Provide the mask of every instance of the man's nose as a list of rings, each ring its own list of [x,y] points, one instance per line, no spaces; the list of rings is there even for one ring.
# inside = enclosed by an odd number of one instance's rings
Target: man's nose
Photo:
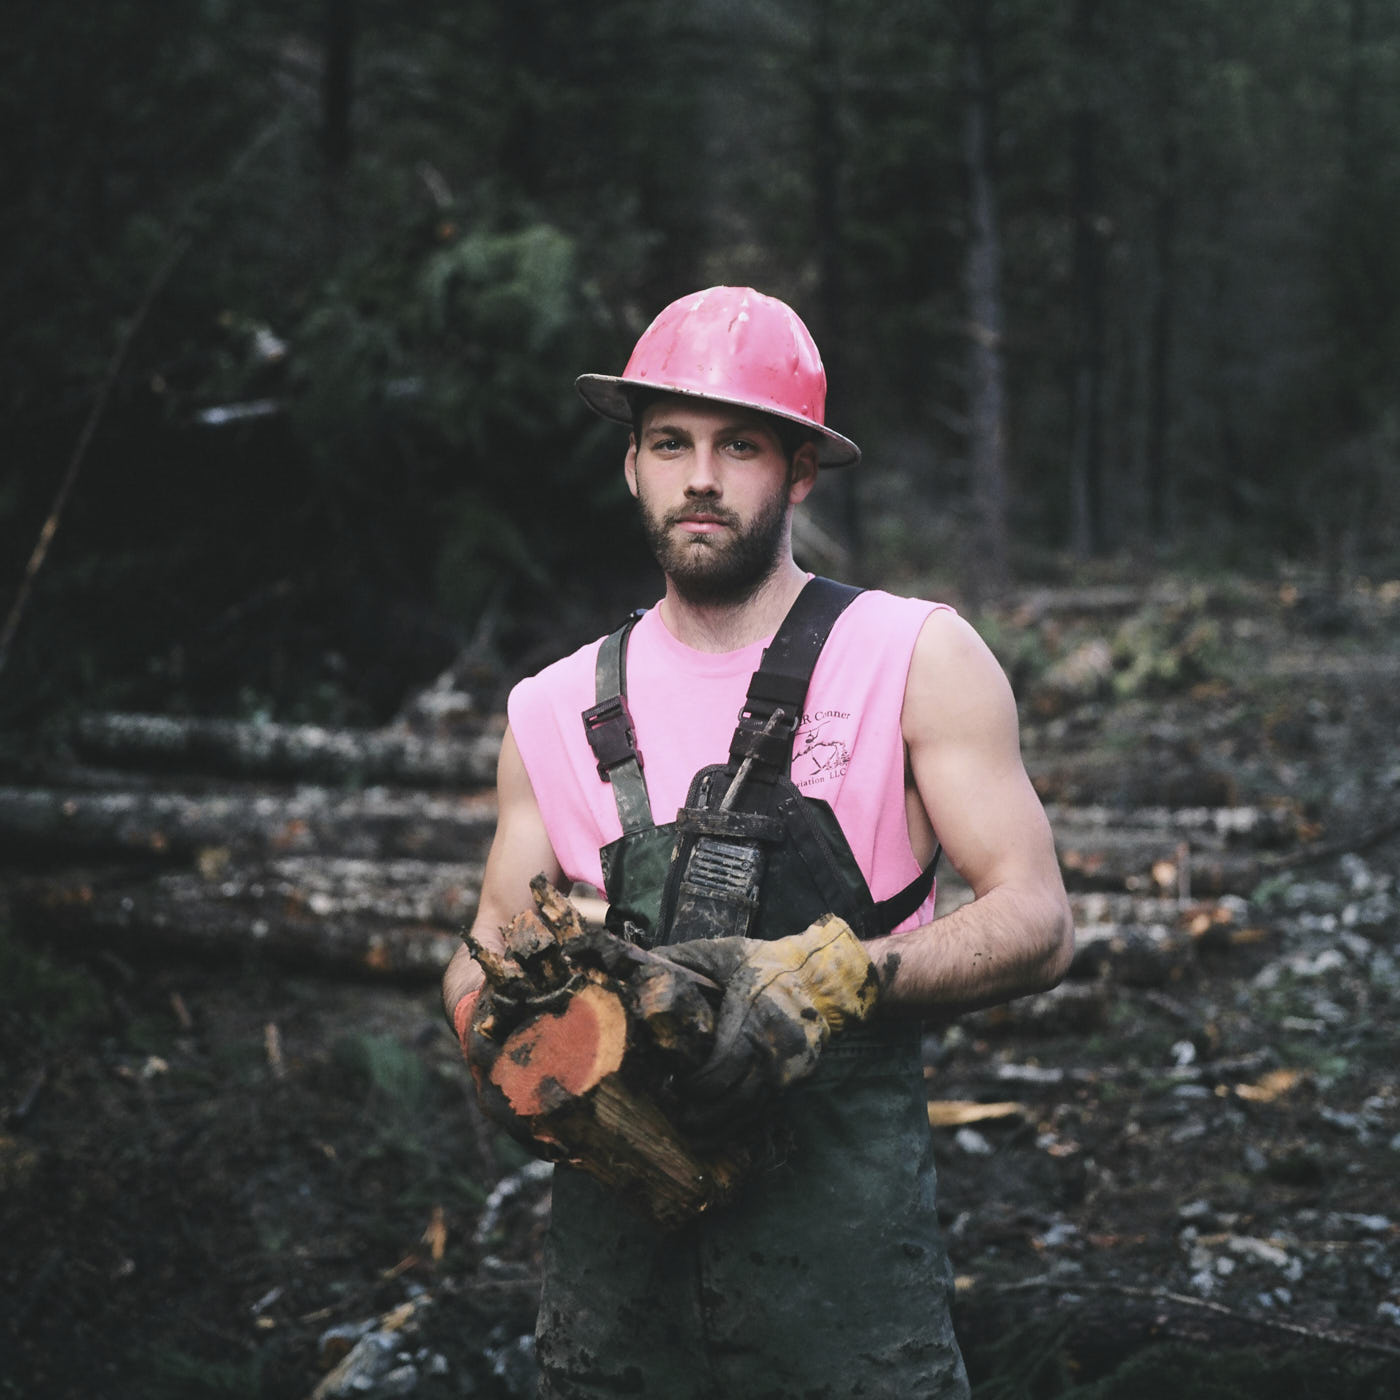
[[[688,469],[686,477],[686,493],[692,495],[718,495],[720,491],[715,455],[707,445],[696,445],[688,460]]]

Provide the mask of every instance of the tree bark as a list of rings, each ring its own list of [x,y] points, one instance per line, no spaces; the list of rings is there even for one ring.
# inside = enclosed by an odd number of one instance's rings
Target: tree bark
[[[215,857],[201,871],[142,876],[123,869],[71,869],[49,878],[24,878],[13,885],[13,908],[19,926],[53,939],[131,950],[155,944],[192,954],[240,958],[257,955],[288,966],[425,981],[437,979],[459,942],[458,931],[474,917],[482,872],[481,865],[452,866],[416,861],[380,862],[292,859],[249,866],[224,865]]]
[[[1148,534],[1155,539],[1168,540],[1171,526],[1170,413],[1176,285],[1176,259],[1178,196],[1177,189],[1180,173],[1180,141],[1171,125],[1163,138],[1159,189],[1155,204],[1153,251],[1156,275],[1151,314],[1148,374],[1148,406],[1146,452],[1146,497]],[[1170,124],[1176,119],[1170,108],[1165,118]]]
[[[452,740],[427,738],[404,731],[331,729],[315,726],[95,712],[79,718],[72,733],[73,746],[84,759],[127,767],[365,785],[386,784],[434,789],[475,789],[493,785],[501,738],[494,727],[470,739]]]
[[[406,857],[442,861],[483,860],[491,838],[497,811],[493,793],[464,797],[434,796],[426,793],[348,792],[308,787],[280,791],[263,789],[194,793],[142,790],[88,791],[76,788],[32,788],[0,787],[0,845],[11,855],[103,857],[140,856],[180,859],[213,849],[229,849],[244,857],[323,854],[365,859]]]
[[[969,576],[970,584],[981,597],[996,598],[1009,584],[1009,554],[1005,449],[1005,386],[1003,356],[1002,259],[993,158],[994,105],[991,74],[992,48],[988,19],[982,7],[973,6],[969,15],[969,29],[965,42],[966,104],[964,142],[969,224],[965,282],[969,322],[968,377],[969,460],[975,519]]]
[[[341,174],[349,165],[352,152],[353,65],[356,25],[356,0],[325,0],[324,19],[325,48],[322,87],[322,141],[327,170],[333,175]]]
[[[844,149],[840,125],[841,83],[840,56],[835,43],[832,0],[818,0],[812,60],[812,186],[820,284],[818,333],[828,378],[827,423],[839,423],[847,378],[845,361],[847,341],[845,215],[843,196]],[[848,471],[836,473],[843,541],[853,567],[860,568],[862,534],[857,474]]]
[[[1102,446],[1104,355],[1104,246],[1098,170],[1099,112],[1085,99],[1074,112],[1071,133],[1073,171],[1074,259],[1074,360],[1071,465],[1072,544],[1076,555],[1083,559],[1098,554],[1104,546],[1104,496]],[[1074,41],[1083,67],[1081,82],[1083,90],[1091,90],[1097,61],[1097,0],[1076,0],[1074,15]]]

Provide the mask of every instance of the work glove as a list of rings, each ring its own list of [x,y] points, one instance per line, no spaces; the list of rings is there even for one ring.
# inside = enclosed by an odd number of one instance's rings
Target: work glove
[[[681,1103],[677,1114],[684,1129],[700,1142],[753,1122],[777,1095],[812,1072],[829,1037],[869,1017],[878,998],[878,977],[871,959],[849,926],[835,914],[826,914],[801,933],[770,941],[733,937],[684,942],[654,950],[660,956],[716,982],[724,988],[717,1015],[713,1047],[705,1063],[673,1084]]]
[[[522,1141],[524,1126],[488,1081],[489,1072],[499,1056],[503,1039],[501,1005],[489,984],[484,984],[465,994],[455,1005],[450,1019],[476,1086],[478,1100],[487,1117]]]

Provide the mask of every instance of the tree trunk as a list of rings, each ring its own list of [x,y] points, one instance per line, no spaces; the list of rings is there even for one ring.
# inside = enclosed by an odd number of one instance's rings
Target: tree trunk
[[[969,584],[980,597],[997,597],[1009,584],[1009,555],[1005,450],[1005,389],[1003,355],[1002,258],[993,161],[994,106],[991,73],[992,47],[988,19],[981,6],[972,8],[965,48],[967,98],[964,152],[967,175],[969,225],[965,280],[969,324],[968,381],[969,457],[974,511],[973,548],[970,554]]]
[[[353,60],[356,23],[356,0],[325,0],[324,21],[325,50],[322,89],[322,142],[327,171],[333,176],[341,174],[349,165],[352,151]]]
[[[1088,559],[1105,547],[1102,442],[1104,355],[1103,267],[1105,234],[1102,225],[1098,171],[1099,112],[1085,100],[1074,112],[1071,135],[1073,169],[1074,265],[1074,340],[1071,463],[1072,545],[1077,556]],[[1082,65],[1081,84],[1089,91],[1097,64],[1096,20],[1099,0],[1075,0],[1074,39]]]
[[[833,0],[819,0],[812,60],[813,137],[812,142],[812,182],[820,284],[817,332],[828,377],[827,423],[841,423],[840,409],[848,389],[845,351],[847,346],[844,208],[842,196],[843,144],[840,126],[841,81],[840,62],[833,31]],[[859,570],[861,555],[861,530],[857,474],[848,471],[835,474],[840,503],[842,541],[848,551],[852,566]]]
[[[1153,539],[1168,540],[1171,526],[1171,483],[1169,458],[1171,383],[1176,284],[1176,256],[1180,144],[1175,130],[1169,127],[1162,144],[1160,183],[1155,205],[1153,250],[1156,274],[1151,316],[1149,348],[1146,460],[1146,496],[1148,533]],[[1174,114],[1169,110],[1165,118],[1174,123]]]

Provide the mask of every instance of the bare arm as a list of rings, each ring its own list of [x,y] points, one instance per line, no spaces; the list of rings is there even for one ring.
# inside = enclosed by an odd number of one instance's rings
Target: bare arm
[[[503,948],[500,931],[518,912],[531,906],[530,879],[542,872],[555,884],[563,875],[547,834],[535,794],[509,728],[504,733],[497,771],[498,823],[486,865],[478,907],[471,933],[488,947]],[[484,976],[465,945],[455,951],[443,975],[443,1000],[449,1019],[461,998],[481,986]]]
[[[1073,950],[1072,921],[1049,826],[1021,759],[1015,701],[1000,665],[967,622],[942,611],[927,619],[915,648],[905,693],[902,727],[918,797],[948,857],[973,890],[973,902],[912,932],[877,939],[866,945],[881,974],[882,1006],[915,1014],[952,1013],[990,1005],[1055,985],[1065,973]]]

